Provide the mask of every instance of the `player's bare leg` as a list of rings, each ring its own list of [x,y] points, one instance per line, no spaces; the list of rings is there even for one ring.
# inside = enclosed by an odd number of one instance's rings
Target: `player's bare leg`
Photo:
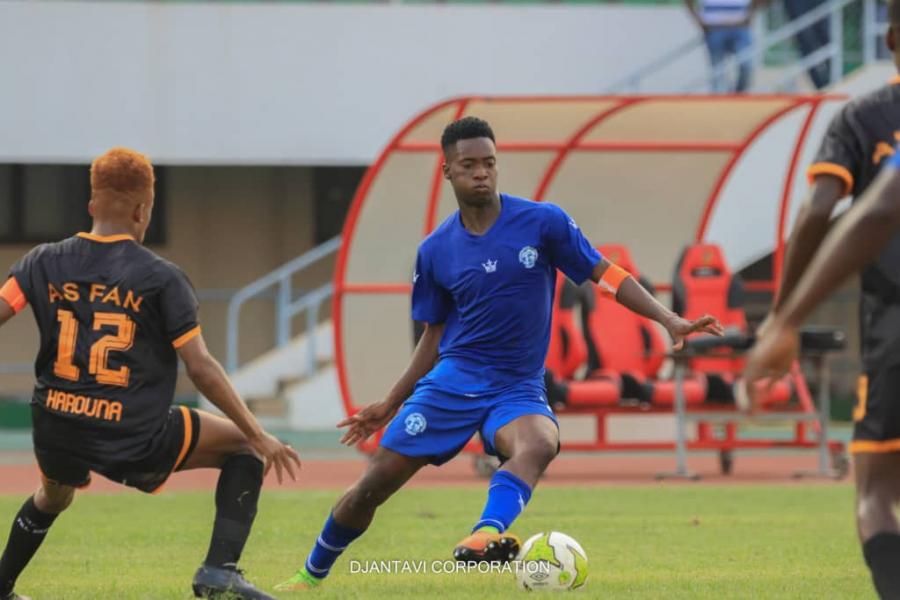
[[[40,488],[25,503],[15,517],[6,547],[0,560],[0,600],[29,600],[24,596],[17,595],[14,590],[16,580],[40,546],[54,520],[71,504],[75,493],[74,487],[43,480]]]
[[[410,457],[399,454],[381,446],[372,457],[364,474],[336,503],[332,513],[336,521],[344,526],[359,530],[365,530],[373,519],[376,509],[398,490],[421,468],[430,462],[428,457]]]
[[[454,558],[463,561],[504,561],[514,559],[518,553],[521,543],[518,537],[507,532],[508,528],[525,507],[538,480],[558,452],[559,435],[557,425],[547,416],[537,414],[521,416],[499,429],[495,434],[494,443],[497,450],[501,455],[509,457],[492,478],[488,493],[488,500],[481,518],[475,526],[472,534],[460,542],[454,550]]]
[[[247,455],[255,457],[261,463],[261,458],[253,449],[240,429],[230,420],[202,411],[196,411],[200,418],[200,435],[196,447],[180,469],[184,470],[202,468],[221,468],[228,458],[237,455]]]
[[[894,510],[900,500],[900,453],[860,453],[854,455],[854,467],[857,493],[856,504],[857,527],[865,559],[871,571],[874,585],[882,598],[900,598],[900,572],[897,568],[900,563],[900,529]]]
[[[315,587],[327,576],[335,561],[351,542],[363,534],[372,521],[377,508],[406,483],[418,470],[429,462],[430,457],[409,457],[380,446],[371,459],[363,475],[335,504],[322,532],[304,565],[291,579],[275,587],[276,591],[294,591]]]
[[[497,449],[501,455],[509,457],[502,465],[502,469],[516,475],[532,488],[536,486],[547,467],[557,455],[559,448],[559,430],[554,421],[545,415],[525,415],[514,420],[497,431],[494,442]]]
[[[241,431],[232,421],[197,410],[200,420],[198,441],[193,451],[180,469],[217,468],[221,470],[215,495],[216,513],[211,541],[206,559],[194,576],[193,589],[196,596],[208,596],[227,591],[241,598],[267,599],[271,597],[257,589],[245,579],[237,567],[243,548],[249,536],[256,513],[264,472],[263,461],[250,445]]]
[[[70,506],[75,496],[76,488],[71,486],[59,484],[48,480],[43,480],[41,485],[35,493],[33,497],[35,505],[41,512],[58,515]]]

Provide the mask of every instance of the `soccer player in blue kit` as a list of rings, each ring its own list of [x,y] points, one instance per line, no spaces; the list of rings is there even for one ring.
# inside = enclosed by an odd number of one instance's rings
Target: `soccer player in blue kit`
[[[587,241],[573,219],[556,205],[533,202],[497,192],[497,161],[494,134],[486,121],[470,116],[447,125],[441,140],[445,161],[442,172],[453,188],[460,208],[420,244],[413,277],[412,318],[427,324],[407,369],[383,401],[370,405],[338,425],[349,427],[341,441],[351,446],[390,423],[363,476],[337,502],[302,569],[275,590],[285,591],[317,587],[342,552],[369,527],[376,509],[426,464],[440,465],[455,456],[477,431],[488,453],[499,456],[503,463],[490,482],[487,503],[471,534],[456,546],[453,556],[462,561],[508,561],[518,554],[520,539],[506,531],[528,503],[539,477],[559,451],[558,423],[544,396],[543,367],[548,345],[557,268],[578,284],[590,279],[606,287],[623,305],[664,325],[677,345],[690,332],[722,335],[722,327],[711,315],[689,322],[665,308],[620,268],[606,261]]]

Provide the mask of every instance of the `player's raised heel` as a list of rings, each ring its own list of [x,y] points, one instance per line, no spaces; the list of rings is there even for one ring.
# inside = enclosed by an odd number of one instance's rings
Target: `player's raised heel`
[[[458,561],[467,562],[471,561],[478,562],[508,562],[514,560],[518,555],[521,543],[518,537],[509,533],[496,533],[481,531],[476,531],[458,544],[454,550],[454,558]]]
[[[275,598],[259,590],[244,578],[242,572],[235,569],[210,567],[204,565],[199,568],[194,577],[192,587],[195,597],[202,598],[238,598],[244,600],[275,600]]]
[[[31,600],[31,597],[23,596],[18,594],[12,591],[6,594],[0,595],[0,600]]]

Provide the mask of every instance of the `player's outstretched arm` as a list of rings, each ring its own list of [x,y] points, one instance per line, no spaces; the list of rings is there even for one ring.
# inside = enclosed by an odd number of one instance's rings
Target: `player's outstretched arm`
[[[616,300],[625,307],[642,316],[655,320],[665,327],[673,339],[673,347],[678,350],[683,344],[684,337],[692,333],[706,333],[722,337],[724,329],[715,317],[708,315],[693,321],[682,318],[664,306],[636,281],[621,269],[604,258],[595,266],[591,279],[615,295]]]
[[[349,446],[366,439],[390,421],[403,403],[412,393],[417,382],[433,368],[438,358],[439,346],[444,330],[444,324],[426,324],[425,330],[417,345],[407,370],[399,378],[384,400],[368,406],[339,423],[337,427],[348,427],[347,431],[340,441]]]
[[[282,482],[282,472],[286,470],[292,479],[296,480],[295,468],[300,466],[299,456],[295,450],[264,431],[254,416],[240,397],[221,365],[209,352],[202,335],[197,335],[177,350],[185,364],[188,375],[198,390],[239,427],[250,444],[266,461],[266,473],[275,465],[278,482]]]
[[[787,244],[781,282],[773,307],[772,315],[766,319],[764,326],[759,329],[763,332],[795,287],[827,234],[831,223],[831,215],[837,203],[845,194],[846,183],[837,177],[829,174],[817,175],[799,211],[791,234]]]
[[[753,383],[768,377],[777,377],[788,371],[798,352],[798,328],[814,309],[851,275],[872,260],[900,226],[900,169],[886,168],[852,210],[838,223],[827,237],[806,271],[748,357],[745,375],[752,395],[758,391]]]
[[[793,327],[799,326],[821,301],[827,297],[852,274],[870,262],[884,246],[900,226],[900,169],[886,168],[853,209],[837,223],[795,288],[782,305],[780,320]]]

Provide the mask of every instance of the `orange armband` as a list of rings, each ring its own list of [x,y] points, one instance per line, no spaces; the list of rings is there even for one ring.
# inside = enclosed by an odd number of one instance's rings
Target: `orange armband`
[[[0,289],[0,296],[12,309],[16,314],[24,309],[27,304],[27,301],[15,277],[10,277]]]
[[[616,295],[617,291],[624,280],[631,276],[630,274],[616,264],[610,264],[603,274],[598,283],[605,291],[614,296]]]

